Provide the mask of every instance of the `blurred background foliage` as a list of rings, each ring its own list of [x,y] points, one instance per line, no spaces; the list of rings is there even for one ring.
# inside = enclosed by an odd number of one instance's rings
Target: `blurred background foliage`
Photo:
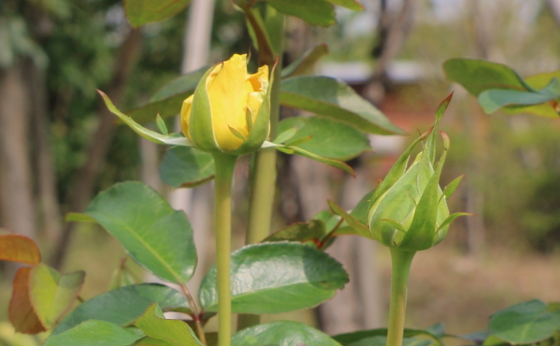
[[[466,172],[467,178],[450,208],[473,211],[478,216],[457,222],[442,251],[461,254],[518,253],[557,258],[560,248],[560,146],[558,121],[526,115],[483,114],[475,99],[461,88],[446,81],[440,65],[452,56],[482,58],[507,64],[524,76],[560,69],[559,1],[553,0],[531,1],[519,0],[363,0],[367,11],[353,12],[338,9],[338,24],[330,28],[308,28],[295,18],[288,18],[288,61],[300,55],[303,49],[299,41],[328,42],[331,54],[321,61],[319,72],[344,79],[387,114],[395,123],[411,133],[425,129],[439,101],[454,88],[456,94],[442,125],[453,141],[445,172],[446,180]],[[22,101],[11,108],[0,106],[0,117],[7,121],[9,113],[19,115],[24,135],[15,139],[6,135],[16,131],[0,121],[0,200],[0,226],[38,238],[47,258],[55,251],[62,233],[64,213],[81,207],[71,196],[91,158],[88,150],[100,122],[101,106],[95,89],[117,90],[121,96],[117,105],[122,109],[131,109],[147,102],[156,91],[179,74],[184,52],[185,23],[189,9],[166,21],[150,24],[140,29],[133,66],[119,66],[119,57],[133,32],[125,18],[122,1],[104,0],[3,0],[0,4],[0,91],[22,89]],[[127,128],[119,127],[114,136],[107,134],[108,150],[94,176],[90,196],[118,181],[141,179],[141,151],[138,137]],[[252,48],[242,15],[236,12],[229,1],[218,0],[215,5],[210,60],[216,62]],[[367,178],[372,186],[387,171],[387,165],[406,145],[397,141],[397,150],[384,148],[393,144],[372,139],[373,150],[351,164],[367,166]],[[8,177],[15,173],[7,151],[29,158],[27,190],[32,206],[13,215],[9,205],[15,204]],[[51,170],[57,211],[54,232],[47,232],[48,216],[43,202],[45,169]],[[75,242],[77,248],[92,244],[118,253],[118,246],[105,244],[102,232]],[[11,273],[7,270],[0,273],[1,307],[8,301]],[[287,198],[278,213],[291,221],[302,216]],[[86,265],[91,250],[72,249],[70,259]],[[19,231],[14,218],[31,220],[31,229]],[[334,173],[331,177],[332,186],[342,187],[343,174]],[[8,95],[0,92],[0,105],[9,105]],[[47,154],[52,158],[46,167],[38,163]],[[412,299],[411,310],[422,305],[422,301]],[[119,69],[131,67],[131,74],[120,74]],[[41,143],[41,127],[48,140]],[[421,323],[420,313],[411,320]],[[41,113],[41,123],[32,115]],[[112,254],[104,260],[118,260]],[[397,29],[389,30],[397,22]]]

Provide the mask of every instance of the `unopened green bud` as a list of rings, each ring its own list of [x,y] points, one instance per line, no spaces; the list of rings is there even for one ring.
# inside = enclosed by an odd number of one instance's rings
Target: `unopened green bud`
[[[457,217],[466,213],[460,213],[450,214],[447,204],[447,200],[459,182],[455,180],[449,189],[442,190],[439,185],[441,173],[450,144],[449,137],[442,132],[443,144],[443,151],[437,163],[435,159],[437,126],[451,98],[451,94],[440,105],[436,114],[436,120],[432,130],[422,135],[415,141],[410,146],[397,161],[373,195],[368,214],[368,222],[372,237],[388,247],[400,249],[406,251],[416,251],[428,249],[443,240],[447,233],[450,223]],[[407,165],[413,150],[422,140],[425,140],[424,150],[420,152],[410,166]]]

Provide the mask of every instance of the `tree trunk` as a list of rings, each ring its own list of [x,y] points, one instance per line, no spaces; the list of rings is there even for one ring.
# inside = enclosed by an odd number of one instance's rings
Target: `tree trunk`
[[[29,129],[30,97],[25,80],[23,64],[20,62],[5,70],[0,70],[0,94],[2,98],[0,105],[0,207],[2,226],[13,232],[33,238],[37,237],[35,208],[33,202],[33,190],[31,174],[30,155],[29,151],[31,135]]]
[[[198,257],[197,269],[189,284],[189,288],[192,294],[196,296],[201,282],[212,261],[212,254],[211,247],[213,240],[210,230],[211,226],[212,198],[212,190],[209,183],[193,189],[179,189],[171,192],[168,199],[175,209],[183,210],[188,216],[194,231],[194,241],[197,249]],[[190,10],[185,32],[183,59],[181,69],[183,74],[196,70],[208,64],[214,5],[214,0],[194,0],[190,6]],[[177,132],[181,132],[178,118],[175,127]]]
[[[68,198],[68,212],[83,212],[92,197],[97,176],[102,167],[115,131],[115,117],[100,100],[99,117],[99,122],[91,141],[88,151],[86,163],[78,172],[73,182],[71,192]],[[135,66],[141,42],[141,31],[137,29],[131,29],[127,37],[120,48],[115,64],[113,76],[106,93],[117,106],[121,102],[127,80]],[[67,223],[55,248],[52,262],[54,267],[60,269],[64,261],[66,251],[71,239],[75,223]]]
[[[44,72],[38,68],[33,64],[29,63],[27,67],[27,77],[29,90],[32,95],[30,105],[32,107],[31,118],[31,125],[33,136],[33,146],[34,178],[37,184],[38,200],[38,214],[40,218],[40,226],[50,246],[54,245],[62,230],[61,214],[57,192],[56,170],[55,170],[52,152],[52,147],[50,139],[49,122],[47,110],[48,108],[46,94],[47,93]]]

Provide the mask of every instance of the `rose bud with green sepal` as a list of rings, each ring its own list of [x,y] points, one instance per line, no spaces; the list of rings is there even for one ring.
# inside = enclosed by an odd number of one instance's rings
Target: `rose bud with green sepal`
[[[246,56],[234,54],[230,59],[213,67],[204,74],[193,95],[183,102],[181,113],[181,125],[182,131],[199,150],[215,153],[225,153],[235,155],[241,155],[253,152],[259,149],[268,136],[270,127],[269,121],[270,113],[269,95],[270,87],[268,66],[263,66],[254,74],[248,74]]]
[[[379,186],[372,197],[368,214],[368,222],[372,237],[388,247],[414,252],[427,249],[441,242],[447,233],[450,223],[459,216],[469,214],[463,213],[450,214],[447,205],[447,200],[458,184],[460,178],[453,181],[445,191],[440,188],[439,183],[442,170],[450,143],[449,137],[445,133],[441,133],[443,140],[443,150],[440,157],[436,163],[436,137],[438,124],[451,99],[452,94],[440,104],[436,114],[436,118],[433,128],[416,139],[400,157]],[[422,140],[425,140],[424,150],[419,153],[411,165],[407,167],[409,159],[413,150]]]

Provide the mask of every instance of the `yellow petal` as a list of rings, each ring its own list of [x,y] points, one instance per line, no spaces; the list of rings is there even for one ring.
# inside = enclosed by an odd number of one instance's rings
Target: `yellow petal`
[[[186,137],[190,139],[189,130],[189,122],[191,111],[193,98],[194,94],[185,99],[183,102],[180,115],[180,123],[181,129],[183,133]]]
[[[249,76],[249,81],[251,82],[254,91],[262,91],[266,93],[268,86],[269,81],[268,76],[268,65],[264,65],[258,69],[258,72]]]
[[[216,141],[219,147],[223,150],[236,150],[244,141],[230,131],[230,126],[245,137],[248,137],[249,129],[246,124],[246,115],[248,94],[254,90],[251,82],[249,81],[246,66],[246,56],[235,54],[231,59],[216,67],[206,82],[207,91],[210,103],[212,118],[212,124]]]
[[[248,94],[247,101],[247,110],[250,112],[252,120],[252,124],[254,124],[261,105],[262,105],[263,101],[263,97],[261,93],[259,92],[252,92]]]

